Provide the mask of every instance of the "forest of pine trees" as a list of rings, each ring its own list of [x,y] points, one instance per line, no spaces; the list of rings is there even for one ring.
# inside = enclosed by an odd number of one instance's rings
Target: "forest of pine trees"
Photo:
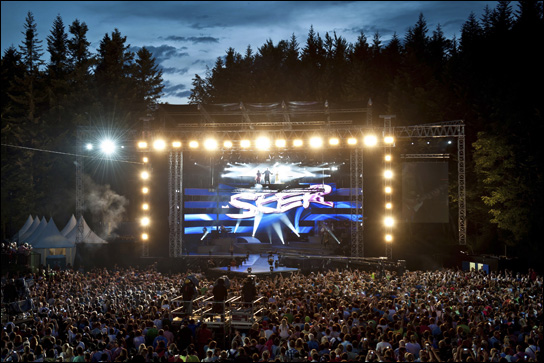
[[[446,39],[440,27],[429,30],[423,13],[404,35],[395,35],[386,45],[378,34],[360,34],[354,45],[335,33],[322,36],[310,28],[306,40],[301,42],[293,36],[276,44],[269,40],[255,51],[249,46],[243,55],[230,48],[205,75],[194,75],[189,102],[208,104],[234,102],[326,101],[338,104],[373,100],[374,114],[395,114],[395,125],[410,125],[461,119],[465,121],[467,138],[467,211],[468,243],[477,251],[497,251],[497,246],[515,246],[518,252],[528,254],[540,248],[538,241],[543,231],[543,212],[542,163],[540,157],[542,132],[543,68],[539,57],[544,39],[543,1],[500,1],[495,9],[485,8],[481,17],[471,14],[461,27],[459,38]],[[135,127],[134,121],[146,113],[159,101],[163,87],[161,72],[150,52],[144,47],[136,55],[128,50],[127,39],[116,30],[104,36],[96,53],[91,52],[86,36],[88,29],[84,22],[76,20],[66,29],[60,16],[56,19],[47,38],[45,50],[37,34],[34,20],[30,12],[24,25],[25,39],[18,49],[10,48],[2,55],[2,144],[27,146],[26,150],[2,147],[2,229],[6,238],[8,225],[18,229],[31,209],[47,216],[56,213],[60,207],[56,201],[73,189],[74,169],[71,159],[60,160],[32,149],[71,150],[67,139],[74,140],[76,125],[87,125],[91,119],[116,127]],[[55,167],[55,172],[65,175],[49,175],[54,163],[65,163],[64,168]],[[41,63],[46,50],[49,56],[45,65]]]

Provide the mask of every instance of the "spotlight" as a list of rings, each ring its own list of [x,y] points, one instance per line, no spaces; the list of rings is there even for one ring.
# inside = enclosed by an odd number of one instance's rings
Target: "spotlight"
[[[159,140],[155,140],[153,144],[153,148],[156,150],[161,151],[165,149],[166,147],[166,142],[164,140],[160,139]]]
[[[309,141],[311,147],[314,148],[318,148],[322,147],[323,143],[323,142],[322,138],[318,137],[311,137]]]
[[[148,203],[144,203],[142,206],[142,209],[145,210],[149,210],[149,205]]]
[[[141,220],[141,225],[144,226],[148,226],[150,223],[150,219],[147,217],[143,217]]]
[[[175,148],[180,148],[182,145],[180,141],[175,141],[173,142],[172,143],[172,147]]]
[[[145,180],[149,179],[149,173],[147,171],[143,171],[141,174],[141,178]]]
[[[224,141],[223,146],[226,148],[232,148],[233,144],[231,141],[227,140],[228,141]]]
[[[286,140],[284,139],[277,139],[275,142],[276,147],[286,147]]]
[[[139,141],[141,142],[138,142],[138,148],[143,149],[148,147],[148,146],[147,142],[143,141]]]
[[[394,224],[394,219],[391,217],[386,217],[384,220],[384,225],[387,227],[392,227]]]
[[[387,144],[393,144],[394,142],[394,137],[392,136],[385,136],[384,139],[384,143]]]
[[[392,203],[389,202],[385,204],[385,208],[388,209],[392,209]]]
[[[207,150],[212,151],[217,149],[218,148],[218,144],[216,140],[214,139],[206,139],[204,143],[204,148]]]
[[[101,143],[100,148],[103,153],[107,155],[110,155],[114,153],[115,152],[116,146],[112,141],[108,139],[109,140],[105,140]]]
[[[377,137],[374,135],[366,135],[363,140],[365,145],[371,147],[376,145],[377,143]]]
[[[335,137],[334,138],[330,138],[329,141],[329,145],[334,146],[335,146],[339,144],[339,139]]]
[[[256,148],[260,150],[268,150],[270,147],[271,142],[270,141],[267,137],[259,137],[256,141]]]
[[[390,170],[386,170],[384,173],[384,178],[389,179],[391,179],[393,175],[392,171]]]
[[[385,241],[388,242],[392,242],[393,238],[391,234],[386,234],[385,237]]]
[[[356,145],[357,143],[357,139],[355,138],[348,138],[347,142],[349,146],[350,145]]]
[[[142,193],[145,194],[146,194],[150,191],[149,190],[147,187],[143,187],[142,189]]]
[[[385,193],[387,194],[391,194],[392,192],[392,188],[388,186],[386,187],[385,188]]]
[[[93,145],[90,143],[89,142],[86,146],[86,149],[90,151],[91,150],[93,149]]]
[[[241,140],[240,143],[240,147],[244,148],[248,148],[252,145],[251,144],[250,140]]]
[[[147,233],[143,233],[142,232],[141,239],[145,241],[146,239],[147,241],[149,237]]]
[[[303,145],[303,141],[300,139],[295,139],[293,142],[293,146],[296,147],[301,147]]]
[[[199,145],[198,141],[194,140],[192,140],[191,142],[190,140],[189,147],[195,149],[196,147],[197,149]]]
[[[390,154],[386,154],[388,155],[385,155],[385,161],[390,162],[392,160],[392,156]]]

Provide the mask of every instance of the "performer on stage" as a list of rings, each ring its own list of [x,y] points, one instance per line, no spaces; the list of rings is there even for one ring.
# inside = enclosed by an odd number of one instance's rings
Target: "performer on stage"
[[[270,184],[270,177],[271,173],[268,168],[267,168],[264,173],[264,183],[266,184]]]
[[[260,184],[261,180],[261,175],[262,175],[260,171],[258,170],[255,178],[256,184]]]

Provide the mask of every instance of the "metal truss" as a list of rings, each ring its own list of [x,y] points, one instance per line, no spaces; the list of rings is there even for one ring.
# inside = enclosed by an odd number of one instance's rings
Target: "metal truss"
[[[363,183],[363,147],[357,147],[351,150],[350,157],[350,222],[351,244],[351,257],[364,257],[364,225],[363,214],[364,210]]]
[[[180,151],[172,151],[169,155],[169,172],[170,170],[169,180],[169,257],[182,257],[183,239],[183,153]]]
[[[379,117],[384,119],[383,137],[389,136],[393,136],[391,124],[391,119],[396,116],[392,115],[380,115]],[[387,205],[392,203],[392,192],[384,192],[384,196],[385,216],[392,217],[392,208],[387,209]],[[385,255],[388,260],[392,260],[392,240],[385,239]],[[383,183],[384,189],[388,188],[391,189],[392,185],[392,179],[384,177]],[[384,155],[391,155],[392,148],[392,144],[384,144]],[[384,156],[384,170],[388,170],[391,171],[391,159],[387,160]],[[392,226],[384,226],[385,232],[385,236],[392,236]]]

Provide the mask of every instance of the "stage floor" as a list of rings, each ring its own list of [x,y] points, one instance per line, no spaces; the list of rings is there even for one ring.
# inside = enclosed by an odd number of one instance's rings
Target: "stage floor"
[[[250,274],[255,275],[270,275],[286,273],[299,271],[299,269],[279,266],[278,268],[274,267],[272,271],[270,269],[270,265],[268,261],[268,256],[257,254],[250,254],[248,260],[244,262],[239,266],[230,267],[230,273],[228,267],[226,266],[211,268],[210,271],[221,273],[246,276]],[[272,255],[274,262],[278,260],[278,255]],[[248,268],[251,268],[251,273],[248,272]]]

